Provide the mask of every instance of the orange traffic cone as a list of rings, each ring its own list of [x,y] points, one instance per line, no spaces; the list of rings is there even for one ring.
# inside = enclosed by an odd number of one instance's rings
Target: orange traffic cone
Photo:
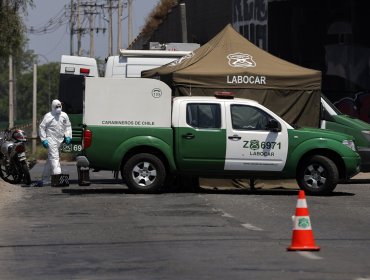
[[[296,208],[295,216],[293,216],[293,229],[292,242],[291,246],[286,249],[289,251],[296,251],[300,250],[311,251],[319,251],[320,247],[315,245],[308,209],[304,191],[300,189]]]

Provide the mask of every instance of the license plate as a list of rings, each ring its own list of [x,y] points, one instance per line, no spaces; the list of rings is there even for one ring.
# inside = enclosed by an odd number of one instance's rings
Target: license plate
[[[82,145],[80,144],[72,144],[66,145],[68,144],[63,143],[61,147],[61,151],[65,153],[72,153],[81,152],[82,150]]]

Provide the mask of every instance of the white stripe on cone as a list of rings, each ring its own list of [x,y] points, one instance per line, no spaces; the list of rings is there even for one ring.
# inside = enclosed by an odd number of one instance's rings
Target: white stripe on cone
[[[306,199],[299,199],[298,198],[296,207],[299,208],[308,208],[307,204]]]

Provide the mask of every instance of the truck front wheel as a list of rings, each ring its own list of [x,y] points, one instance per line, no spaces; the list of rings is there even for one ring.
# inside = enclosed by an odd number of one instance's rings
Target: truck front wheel
[[[164,165],[162,161],[156,156],[152,154],[144,153],[140,153],[142,154],[137,154],[128,159],[122,170],[122,175],[125,179],[127,185],[129,189],[137,193],[151,193],[158,192],[164,183],[166,176],[166,170]]]
[[[300,165],[297,176],[297,181],[301,189],[303,189],[306,193],[311,194],[327,194],[333,191],[337,185],[338,177],[338,169],[335,163],[330,159],[324,156],[315,155],[306,160]]]

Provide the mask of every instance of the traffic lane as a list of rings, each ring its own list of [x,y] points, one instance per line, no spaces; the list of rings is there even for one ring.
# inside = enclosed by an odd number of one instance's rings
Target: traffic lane
[[[55,189],[49,188],[28,189],[24,196],[25,200],[7,208],[6,216],[13,216],[17,210],[16,220],[7,225],[7,229],[0,233],[2,268],[8,268],[1,274],[10,278],[48,279],[52,277],[59,279],[73,278],[104,279],[120,275],[119,279],[170,279],[179,278],[185,279],[212,276],[217,278],[219,275],[230,276],[240,279],[245,275],[244,261],[249,257],[254,258],[253,251],[249,251],[251,244],[242,245],[260,237],[251,235],[245,236],[244,229],[225,220],[204,204],[203,198],[192,194],[175,194],[156,196],[138,195],[72,195],[59,195]]]
[[[40,188],[28,198],[26,202],[17,204],[27,210],[27,222],[32,226],[23,228],[22,232],[18,227],[13,233],[13,242],[6,246],[1,246],[1,253],[9,249],[14,254],[13,258],[2,257],[5,265],[11,271],[17,271],[11,276],[43,279],[72,277],[94,279],[108,278],[123,273],[122,279],[174,279],[205,278],[212,277],[218,279],[230,278],[245,279],[246,275],[255,279],[265,279],[270,276],[276,279],[292,278],[299,273],[301,279],[312,279],[313,275],[317,279],[347,279],[350,274],[340,275],[330,270],[325,271],[317,263],[297,258],[297,254],[284,251],[288,241],[273,238],[264,232],[248,230],[240,226],[239,221],[227,218],[219,211],[204,203],[203,195],[183,194],[172,194],[156,196],[150,195],[111,195],[97,196],[75,195],[65,199],[63,206],[59,201],[63,197],[57,197],[54,189]],[[30,211],[29,201],[43,206]],[[38,195],[44,192],[50,193],[51,197],[47,201]],[[41,221],[34,218],[44,216]],[[78,211],[74,210],[73,206],[78,206]],[[120,207],[124,201],[126,207]],[[18,220],[17,225],[23,224]],[[29,277],[30,270],[34,271]]]
[[[320,229],[321,223],[316,222],[316,217],[311,217],[317,242],[322,248],[322,252],[310,254],[304,253],[286,252],[286,247],[290,245],[291,229],[291,216],[295,211],[296,195],[291,189],[287,194],[270,192],[250,195],[247,191],[243,196],[239,191],[234,194],[216,193],[143,195],[121,194],[92,194],[69,195],[56,188],[23,188],[22,200],[7,207],[1,216],[3,225],[4,218],[8,218],[7,228],[0,233],[1,248],[0,252],[7,274],[15,278],[42,279],[74,277],[93,279],[116,277],[120,275],[119,279],[169,279],[210,278],[223,279],[227,278],[245,279],[246,275],[254,279],[263,279],[267,277],[275,279],[297,278],[304,279],[353,279],[369,275],[369,269],[365,261],[368,254],[368,240],[354,240],[349,236],[347,240],[324,239],[320,236],[332,223]],[[325,197],[308,197],[309,208],[312,216],[316,216],[316,204],[320,205]],[[330,214],[337,213],[336,208],[328,207]]]
[[[101,194],[91,195],[85,192],[90,188],[81,188],[80,195],[69,196],[53,188],[42,188],[30,193],[49,194],[58,197],[54,204],[67,202],[66,207],[75,211],[64,212],[56,207],[53,221],[39,224],[34,220],[36,236],[30,233],[31,241],[41,236],[44,243],[35,246],[42,248],[57,248],[61,250],[57,255],[67,255],[69,260],[64,260],[67,270],[73,267],[73,262],[77,260],[74,255],[89,259],[93,254],[99,269],[104,270],[106,262],[100,255],[102,250],[109,255],[122,254],[125,259],[132,257],[150,263],[143,273],[139,268],[132,268],[131,276],[146,276],[160,269],[165,275],[184,271],[180,263],[185,263],[195,268],[194,273],[185,271],[186,276],[203,275],[198,269],[198,262],[211,274],[238,277],[250,272],[254,272],[256,278],[265,279],[266,273],[278,274],[281,279],[300,271],[309,279],[312,275],[320,279],[353,279],[369,275],[369,268],[366,263],[369,245],[366,235],[368,228],[358,228],[350,226],[352,232],[345,227],[359,213],[345,210],[348,215],[340,215],[344,208],[329,206],[333,203],[337,206],[347,199],[359,195],[364,198],[363,202],[356,199],[347,201],[347,207],[357,204],[358,212],[367,207],[368,195],[362,196],[367,191],[367,186],[339,186],[332,197],[307,197],[317,244],[323,248],[320,253],[297,253],[284,251],[291,243],[291,216],[294,212],[297,196],[297,190],[288,189],[257,190],[252,196],[248,190],[220,191],[205,190],[200,194],[132,195],[123,190],[119,196],[105,193],[104,189],[113,185],[92,184],[91,188],[101,187]],[[46,205],[44,211],[38,211],[42,216],[49,215],[55,207]],[[106,216],[102,217],[97,209],[105,209],[96,199],[100,202],[104,200]],[[118,271],[124,270],[128,267],[126,262],[117,267]],[[148,247],[154,254],[141,255]],[[90,271],[95,268],[90,264],[83,271]],[[229,259],[242,259],[244,262],[237,261],[230,264]],[[181,254],[168,252],[168,246]],[[161,269],[167,263],[171,263],[171,268]],[[30,246],[26,244],[21,248],[33,248],[32,241]],[[217,265],[209,264],[207,260],[213,260]],[[183,247],[187,248],[188,254],[183,253]],[[343,236],[338,236],[338,226]],[[161,259],[154,266],[155,258]],[[119,183],[116,188],[125,189]],[[365,220],[361,219],[357,223],[363,224]],[[75,206],[69,204],[76,199]],[[316,215],[320,216],[320,224],[317,220]],[[325,210],[316,214],[317,209]],[[94,209],[90,208],[90,204],[94,204]],[[134,266],[133,260],[128,266]]]
[[[345,185],[338,185],[334,193],[330,196],[307,196],[307,201],[316,244],[322,248],[320,252],[316,252],[312,254],[303,254],[302,257],[316,259],[316,257],[327,271],[335,271],[354,274],[358,273],[370,276],[370,263],[368,259],[370,254],[370,225],[368,221],[370,216],[370,192],[368,184],[347,184]],[[227,199],[225,195],[212,194],[206,195],[204,198],[209,205],[215,207],[226,216],[240,221],[240,224],[245,223],[248,228],[267,233],[272,239],[283,240],[291,236],[292,221],[291,217],[294,213],[297,199],[297,195],[291,190],[279,190],[277,194],[274,190],[259,190],[253,195],[231,195]]]

